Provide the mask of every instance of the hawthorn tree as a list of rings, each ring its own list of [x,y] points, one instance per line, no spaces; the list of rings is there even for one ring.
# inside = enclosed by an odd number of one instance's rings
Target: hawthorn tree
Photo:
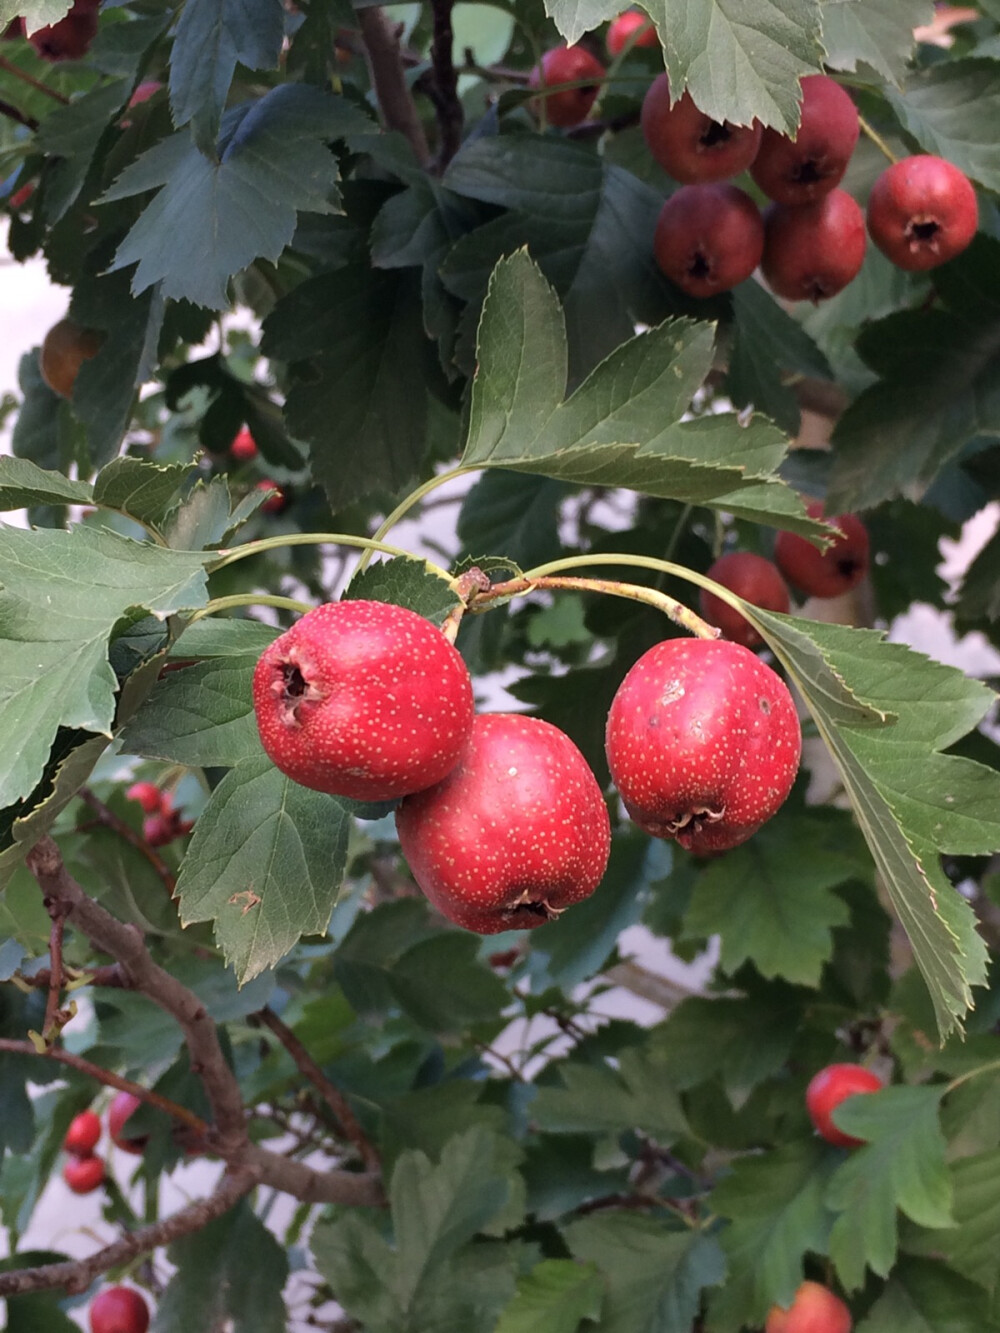
[[[662,0],[622,25],[615,0],[435,0],[388,9],[338,0],[124,0],[120,3],[0,0],[0,174],[14,260],[40,255],[67,297],[67,320],[22,359],[11,456],[0,458],[0,503],[31,526],[0,526],[0,981],[0,1215],[13,1251],[0,1272],[9,1330],[64,1330],[89,1302],[94,1333],[114,1327],[266,1333],[310,1327],[378,1333],[683,1333],[785,1328],[808,1303],[824,1331],[1000,1330],[1000,1048],[994,952],[1000,945],[1000,765],[989,685],[884,637],[888,623],[919,601],[1000,646],[1000,533],[987,542],[955,589],[938,574],[939,543],[1000,494],[1000,244],[1000,4],[958,10],[914,0]],[[518,708],[566,731],[597,779],[611,816],[610,862],[595,893],[535,929],[479,936],[433,911],[399,849],[392,808],[298,785],[262,749],[251,691],[258,658],[303,612],[340,597],[402,605],[446,630],[481,689],[501,670]],[[661,640],[713,635],[698,607],[759,653],[797,692],[805,749],[797,781],[777,814],[735,847],[699,857],[678,825],[653,838],[629,819],[610,780],[603,733],[608,709],[632,663]],[[831,297],[814,270],[841,247],[840,223],[816,246],[801,213],[767,250],[758,149],[780,164],[799,123],[803,78],[826,75],[850,124],[841,190],[861,206],[890,163],[929,154],[947,185],[936,205],[912,205],[892,261],[871,243]],[[667,174],[639,124],[648,88],[684,108],[701,148],[750,142],[735,186],[706,183],[701,159]],[[21,1246],[42,1190],[102,1190],[105,1237],[84,1260]],[[722,556],[774,556],[793,580],[837,537],[815,505],[844,523],[829,594],[863,582],[840,601],[805,601],[707,575]],[[624,956],[619,936],[637,923],[688,960],[718,941],[711,984],[693,994]],[[393,541],[404,514],[434,538],[438,487],[463,481],[456,535],[423,560]],[[192,1156],[205,1158],[205,1195],[165,1213],[159,1181]],[[719,244],[704,209],[738,193],[756,243]],[[608,988],[626,986],[660,1007],[656,1023],[596,1017]],[[667,197],[702,247],[667,278],[678,227],[657,223]],[[498,801],[494,819],[513,843],[523,818]],[[294,1309],[283,1297],[290,1269],[304,1270]],[[278,1197],[296,1204],[287,1227],[270,1221]],[[883,183],[874,232],[898,202]]]

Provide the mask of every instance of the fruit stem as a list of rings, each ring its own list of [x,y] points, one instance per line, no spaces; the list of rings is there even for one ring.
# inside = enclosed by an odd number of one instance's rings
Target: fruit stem
[[[274,536],[247,543],[236,548],[220,550],[217,559],[208,566],[210,572],[214,572],[240,560],[270,550],[286,546],[322,544],[340,545],[379,552],[421,562],[429,572],[451,584],[453,578],[445,569],[426,558],[417,556],[400,548],[386,544],[374,539],[347,534],[307,533],[294,532]]]
[[[381,542],[390,529],[415,505],[437,487],[476,469],[460,466],[437,474],[408,494],[386,517],[373,535],[372,542]],[[364,551],[355,572],[360,574],[367,566],[376,548],[371,547]]]
[[[198,610],[186,621],[186,625],[217,612],[243,606],[264,605],[294,611],[305,614],[314,609],[312,605],[298,600],[278,595],[258,593],[229,595],[211,600],[206,606]]]
[[[719,637],[720,631],[709,625],[686,606],[658,590],[645,586],[610,580],[567,576],[526,576],[495,585],[475,598],[475,602],[519,595],[542,589],[554,589],[599,592],[645,603],[665,613],[675,622],[699,638],[714,639]]]
[[[1000,1060],[994,1060],[969,1070],[957,1077],[947,1084],[943,1095],[946,1096],[966,1082],[985,1073],[993,1072],[1000,1068]]]
[[[894,164],[899,160],[882,137],[866,119],[859,114],[858,119],[861,130],[870,141],[875,144],[890,162]]]

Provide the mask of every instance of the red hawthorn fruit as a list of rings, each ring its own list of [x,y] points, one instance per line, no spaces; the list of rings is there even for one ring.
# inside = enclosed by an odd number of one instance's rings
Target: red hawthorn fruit
[[[676,638],[656,644],[633,665],[615,695],[607,719],[606,748],[611,774],[631,819],[652,836],[677,840],[686,850],[703,856],[742,844],[775,814],[787,797],[798,770],[802,736],[792,697],[782,680],[743,645],[720,640]]]
[[[765,1326],[765,1333],[851,1333],[852,1322],[849,1310],[845,1303],[827,1288],[815,1282],[805,1281],[798,1287],[791,1306],[786,1309],[776,1305],[769,1311]]]
[[[807,595],[823,598],[833,597],[849,591],[861,582],[869,568],[869,539],[867,529],[855,514],[844,514],[827,518],[842,534],[823,553],[804,537],[785,531],[779,532],[776,538],[774,552],[775,561],[785,578]],[[810,518],[824,518],[822,501],[813,501],[806,507]]]
[[[916,155],[892,164],[876,180],[869,197],[867,213],[868,229],[874,243],[897,267],[909,271],[922,271],[934,268],[957,256],[969,246],[978,229],[978,207],[974,188],[963,172],[948,161],[934,155]]]
[[[262,479],[256,483],[256,489],[266,491],[270,493],[260,506],[260,512],[268,514],[279,514],[287,507],[289,499],[288,494],[282,486],[270,479]]]
[[[113,1099],[108,1110],[108,1126],[111,1139],[118,1148],[126,1152],[136,1155],[142,1154],[148,1141],[148,1135],[126,1137],[123,1132],[127,1120],[142,1103],[140,1098],[128,1091],[120,1091]]]
[[[750,277],[761,259],[764,238],[763,223],[757,206],[745,192],[728,183],[681,186],[663,205],[654,236],[654,255],[661,270],[679,287],[693,297],[706,298],[730,289]]]
[[[632,9],[619,14],[609,25],[606,42],[609,55],[613,58],[621,54],[634,33],[639,33],[631,43],[632,47],[655,48],[658,44],[658,37],[653,23],[645,13],[639,10]]]
[[[789,590],[780,572],[772,562],[752,552],[734,551],[721,556],[707,571],[707,576],[755,606],[787,614],[790,606]],[[727,639],[749,648],[759,645],[762,641],[758,633],[742,615],[716,595],[702,589],[700,596],[701,614],[709,623],[719,628]]]
[[[138,802],[144,812],[148,814],[159,813],[163,807],[165,794],[152,782],[142,781],[133,784],[125,791],[126,799]]]
[[[6,27],[0,36],[0,40],[7,41],[20,39],[26,37],[26,31],[25,20],[21,17],[16,17]]]
[[[142,822],[142,835],[145,842],[152,848],[165,846],[174,841],[177,836],[177,827],[175,814],[162,812],[149,815]]]
[[[69,1189],[78,1194],[86,1194],[98,1189],[104,1180],[105,1168],[103,1159],[97,1156],[91,1155],[80,1157],[74,1157],[63,1166],[63,1178]]]
[[[248,427],[244,426],[237,434],[231,443],[229,451],[232,457],[238,461],[248,461],[256,457],[258,450],[253,436]]]
[[[853,1063],[836,1063],[828,1066],[818,1072],[809,1083],[805,1096],[807,1111],[817,1132],[827,1141],[840,1147],[857,1147],[864,1141],[844,1133],[833,1121],[832,1113],[840,1104],[852,1096],[879,1091],[883,1086],[881,1079],[869,1069]]]
[[[652,156],[674,179],[683,183],[702,183],[725,180],[745,170],[755,158],[761,141],[762,128],[758,121],[749,127],[714,120],[699,109],[687,91],[671,106],[668,76],[663,72],[652,82],[644,98],[641,111],[641,126],[646,143]]]
[[[606,869],[610,848],[610,820],[599,785],[579,750],[566,734],[544,720],[517,714],[488,714],[475,717],[470,738],[455,770],[440,784],[403,800],[395,820],[401,848],[419,887],[442,914],[463,928],[483,934],[540,926],[595,891]]]
[[[29,35],[28,40],[42,58],[50,62],[78,59],[85,55],[98,29],[99,0],[74,0],[74,4],[67,15],[56,24],[41,28]]]
[[[853,197],[845,191],[835,189],[818,200],[801,206],[774,204],[764,213],[765,242],[761,265],[762,273],[775,294],[790,301],[809,300],[816,303],[836,295],[856,277],[863,263],[866,247],[866,232],[864,215]]]
[[[256,667],[253,685],[255,711],[263,747],[277,767],[301,785],[332,794],[362,800],[391,800],[432,786],[454,769],[473,723],[473,693],[468,671],[456,649],[430,621],[406,608],[382,602],[356,600],[324,604],[301,618],[265,650]]]
[[[860,127],[857,110],[850,96],[832,79],[824,75],[810,75],[801,80],[802,99],[800,124],[794,140],[769,128],[764,131],[758,153],[750,169],[751,176],[763,192],[776,202],[793,205],[812,202],[835,188],[843,177],[858,140]]]
[[[102,1290],[95,1298],[90,1307],[89,1318],[91,1333],[147,1333],[150,1320],[149,1310],[145,1300],[136,1290],[121,1285]]]
[[[35,182],[29,182],[10,195],[8,201],[8,206],[12,212],[18,212],[26,206],[34,194],[36,187]]]
[[[69,1126],[62,1145],[64,1151],[78,1157],[86,1158],[91,1156],[101,1137],[101,1123],[97,1114],[91,1110],[86,1110],[74,1117]]]
[[[130,110],[144,103],[152,98],[163,86],[159,80],[145,80],[138,85],[131,96],[127,105]]]
[[[596,99],[606,71],[600,61],[583,47],[562,45],[545,52],[539,66],[534,67],[529,77],[529,87],[536,88],[590,80],[585,86],[566,88],[546,94],[544,98],[546,120],[553,126],[565,128],[580,124],[586,119]]]
[[[102,344],[104,335],[95,330],[85,328],[65,317],[50,328],[43,339],[39,360],[40,374],[45,383],[56,393],[68,399],[72,397],[76,380],[82,364],[96,355]]]

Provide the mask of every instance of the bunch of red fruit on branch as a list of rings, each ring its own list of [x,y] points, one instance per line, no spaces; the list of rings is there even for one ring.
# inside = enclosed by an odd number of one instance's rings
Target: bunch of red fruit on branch
[[[138,802],[144,813],[142,832],[145,842],[151,847],[165,846],[190,832],[194,826],[194,821],[183,818],[181,812],[175,809],[170,793],[161,789],[153,782],[141,781],[133,784],[126,790],[126,799]]]
[[[515,714],[475,714],[470,676],[455,647],[436,626],[408,609],[378,601],[328,603],[307,614],[265,650],[255,670],[254,705],[262,746],[279,769],[304,786],[338,796],[370,801],[400,800],[395,819],[401,846],[418,886],[445,917],[482,934],[542,925],[595,891],[603,876],[610,851],[610,819],[602,792],[582,754],[564,732],[541,719]],[[657,837],[672,838],[694,853],[711,854],[745,842],[785,801],[797,771],[801,741],[796,711],[785,683],[742,645],[708,638],[676,638],[656,645],[631,668],[612,705],[607,723],[607,755],[612,776],[632,820]]]
[[[62,1148],[69,1158],[63,1169],[63,1180],[72,1191],[79,1194],[91,1193],[103,1183],[105,1176],[105,1161],[96,1152],[102,1133],[101,1119],[94,1111],[88,1109],[74,1117],[64,1137]],[[124,1131],[125,1123],[141,1103],[138,1097],[128,1091],[121,1091],[113,1098],[108,1111],[108,1129],[111,1140],[119,1148],[127,1153],[142,1154],[146,1141],[144,1137],[128,1137]]]
[[[866,218],[853,196],[839,188],[859,138],[860,120],[852,98],[834,79],[818,73],[801,79],[801,120],[794,139],[756,122],[749,126],[716,121],[699,109],[688,92],[674,99],[665,72],[654,79],[643,100],[640,126],[652,157],[679,185],[663,205],[654,237],[654,255],[661,270],[692,297],[707,298],[737,286],[759,268],[775,294],[789,301],[828,299],[843,289],[860,271],[866,251]],[[919,154],[892,163],[874,183],[867,206],[867,233],[892,263],[909,272],[934,268],[961,253],[971,242],[979,225],[975,190],[962,171],[937,155]],[[547,52],[530,77],[531,87],[568,85],[545,95],[546,121],[558,127],[575,127],[589,116],[606,72],[598,59],[582,46],[561,46]],[[643,13],[632,10],[613,21],[608,34],[608,47],[616,56],[628,45],[655,45],[659,39]],[[745,170],[770,203],[763,215],[751,195],[731,182]]]

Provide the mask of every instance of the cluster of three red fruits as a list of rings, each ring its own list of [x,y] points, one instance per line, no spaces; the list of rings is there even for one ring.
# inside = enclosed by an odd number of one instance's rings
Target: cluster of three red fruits
[[[62,1148],[70,1159],[63,1168],[63,1180],[72,1191],[79,1194],[91,1193],[103,1183],[105,1175],[105,1162],[96,1152],[102,1133],[101,1118],[92,1110],[86,1110],[74,1117],[64,1137]],[[124,1132],[125,1122],[141,1102],[130,1092],[122,1091],[111,1102],[108,1113],[108,1130],[113,1143],[124,1151],[137,1154],[143,1151],[145,1140],[126,1136]]]
[[[396,824],[402,850],[417,883],[434,906],[456,924],[483,934],[539,926],[592,893],[602,879],[610,852],[610,821],[603,794],[584,757],[566,734],[546,721],[520,714],[476,714],[468,670],[454,646],[436,626],[408,609],[380,602],[350,601],[325,604],[309,613],[264,651],[254,674],[254,708],[264,749],[280,770],[305,787],[363,801],[398,800]],[[704,855],[736,845],[750,836],[784,802],[796,774],[800,751],[799,724],[789,692],[779,677],[743,646],[718,640],[670,638],[652,649],[631,668],[613,702],[606,727],[609,768],[630,816],[644,829]]]

